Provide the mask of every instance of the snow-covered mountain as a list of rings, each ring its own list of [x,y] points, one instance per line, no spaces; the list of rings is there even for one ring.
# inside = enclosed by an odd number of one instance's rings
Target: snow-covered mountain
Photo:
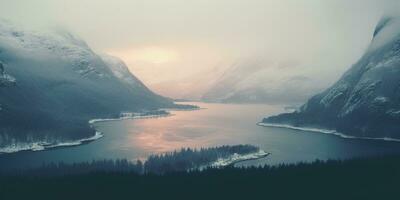
[[[385,137],[400,138],[400,17],[384,17],[377,25],[373,34],[373,38],[367,50],[360,60],[353,65],[333,86],[321,93],[309,99],[307,103],[303,105],[299,111],[266,118],[262,122],[273,123],[287,124],[295,126],[304,126],[321,127],[330,129],[334,129],[342,133],[354,136],[365,137]]]
[[[117,116],[121,111],[136,111],[174,106],[173,102],[150,91],[141,81],[131,74],[123,62],[117,58],[106,55],[95,53],[84,41],[65,31],[39,31],[26,30],[7,22],[0,22],[0,143],[0,147],[11,143],[20,142],[42,141],[51,142],[77,139],[94,135],[94,131],[88,124],[88,119]]]
[[[116,57],[105,54],[102,54],[101,57],[102,59],[107,65],[110,69],[114,75],[116,77],[131,87],[135,89],[142,90],[150,92],[148,88],[137,78],[131,74],[128,68],[124,62],[120,59]]]
[[[291,69],[297,64],[291,62],[283,63],[278,63],[270,62],[260,59],[248,59],[234,64],[225,71],[202,96],[202,100],[210,102],[239,103],[263,103],[298,104],[305,101],[308,98],[314,93],[321,90],[319,84],[315,84],[316,81],[308,77],[308,73],[300,74]]]

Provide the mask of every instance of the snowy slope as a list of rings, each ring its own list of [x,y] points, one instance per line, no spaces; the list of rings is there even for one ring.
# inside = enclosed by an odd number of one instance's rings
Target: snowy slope
[[[319,84],[315,84],[315,80],[309,78],[305,71],[304,74],[294,74],[294,70],[291,69],[292,66],[284,66],[286,64],[270,62],[258,59],[251,59],[239,62],[228,68],[203,95],[202,100],[211,102],[256,103],[278,103],[297,104],[304,101],[314,93],[321,90]]]
[[[106,70],[104,66],[97,65],[98,63],[98,57],[88,46],[84,41],[65,31],[59,30],[49,30],[40,32],[36,31],[26,30],[9,22],[0,21],[0,36],[3,42],[7,42],[15,47],[23,49],[29,52],[35,52],[39,51],[43,53],[50,53],[57,56],[70,63],[75,71],[83,76],[95,75],[100,76],[104,76],[103,70]]]
[[[123,82],[127,84],[131,87],[136,89],[147,90],[149,91],[147,87],[137,78],[133,75],[130,72],[128,68],[124,62],[120,59],[116,57],[105,54],[102,54],[101,57],[102,59],[107,65],[112,72],[114,76],[121,80]]]
[[[311,98],[298,112],[271,117],[264,119],[264,122],[273,123],[279,123],[300,126],[307,126],[322,127],[339,131],[348,135],[367,137],[387,137],[400,138],[400,17],[384,17],[377,25],[373,34],[373,38],[367,50],[360,60],[356,63],[331,87],[325,91]]]
[[[4,71],[0,76],[0,146],[24,142],[45,142],[52,143],[85,138],[92,136],[96,133],[88,124],[88,120],[95,118],[104,118],[118,116],[121,111],[130,112],[174,106],[171,101],[153,93],[136,78],[129,71],[123,62],[119,59],[97,54],[81,39],[65,31],[38,31],[28,30],[7,22],[0,21],[0,61],[3,65]]]

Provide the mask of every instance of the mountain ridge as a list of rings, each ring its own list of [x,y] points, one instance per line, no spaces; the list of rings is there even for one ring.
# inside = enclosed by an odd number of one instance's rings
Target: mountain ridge
[[[232,65],[226,70],[219,77],[202,96],[201,100],[208,102],[233,103],[260,103],[279,104],[286,103],[294,105],[297,105],[307,99],[315,92],[321,90],[318,84],[315,84],[316,80],[310,78],[307,72],[295,73],[293,69],[298,66],[293,62],[273,62],[261,59],[251,58],[253,59],[243,60]]]
[[[9,23],[0,23],[0,60],[2,67],[0,78],[0,146],[18,143],[41,142],[57,143],[57,142],[80,139],[95,135],[95,131],[88,123],[89,119],[116,116],[123,111],[136,111],[157,109],[163,107],[175,107],[173,102],[150,91],[141,81],[131,74],[123,61],[117,58],[106,55],[96,53],[81,39],[65,31],[39,32],[25,29]]]
[[[400,17],[383,17],[377,24],[373,34],[372,40],[365,54],[334,84],[323,92],[311,97],[298,111],[264,118],[262,122],[269,123],[287,124],[294,126],[308,126],[312,127],[333,129],[344,134],[361,137],[385,137],[400,138],[400,38]]]

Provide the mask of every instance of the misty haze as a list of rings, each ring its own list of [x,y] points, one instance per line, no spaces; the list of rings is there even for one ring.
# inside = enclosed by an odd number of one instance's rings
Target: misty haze
[[[328,0],[324,1],[310,0],[113,0],[40,0],[34,1],[12,0],[0,0],[0,199],[200,199],[398,199],[397,183],[400,178],[400,2],[396,0]]]

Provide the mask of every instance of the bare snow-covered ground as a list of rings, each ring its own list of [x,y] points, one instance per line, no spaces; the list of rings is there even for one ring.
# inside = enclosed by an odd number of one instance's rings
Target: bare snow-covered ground
[[[224,158],[220,158],[217,160],[208,164],[190,170],[203,170],[209,167],[218,168],[220,168],[236,164],[237,163],[246,161],[251,160],[255,160],[260,159],[266,157],[270,155],[270,153],[264,152],[266,151],[260,149],[259,151],[246,154],[239,154],[235,153],[232,155],[228,157]]]
[[[243,154],[243,155],[235,153],[231,156],[227,158],[221,158],[209,165],[212,167],[223,167],[231,165],[239,162],[243,162],[243,161],[259,159],[267,156],[271,154],[261,150],[260,150],[257,152],[247,154]]]

